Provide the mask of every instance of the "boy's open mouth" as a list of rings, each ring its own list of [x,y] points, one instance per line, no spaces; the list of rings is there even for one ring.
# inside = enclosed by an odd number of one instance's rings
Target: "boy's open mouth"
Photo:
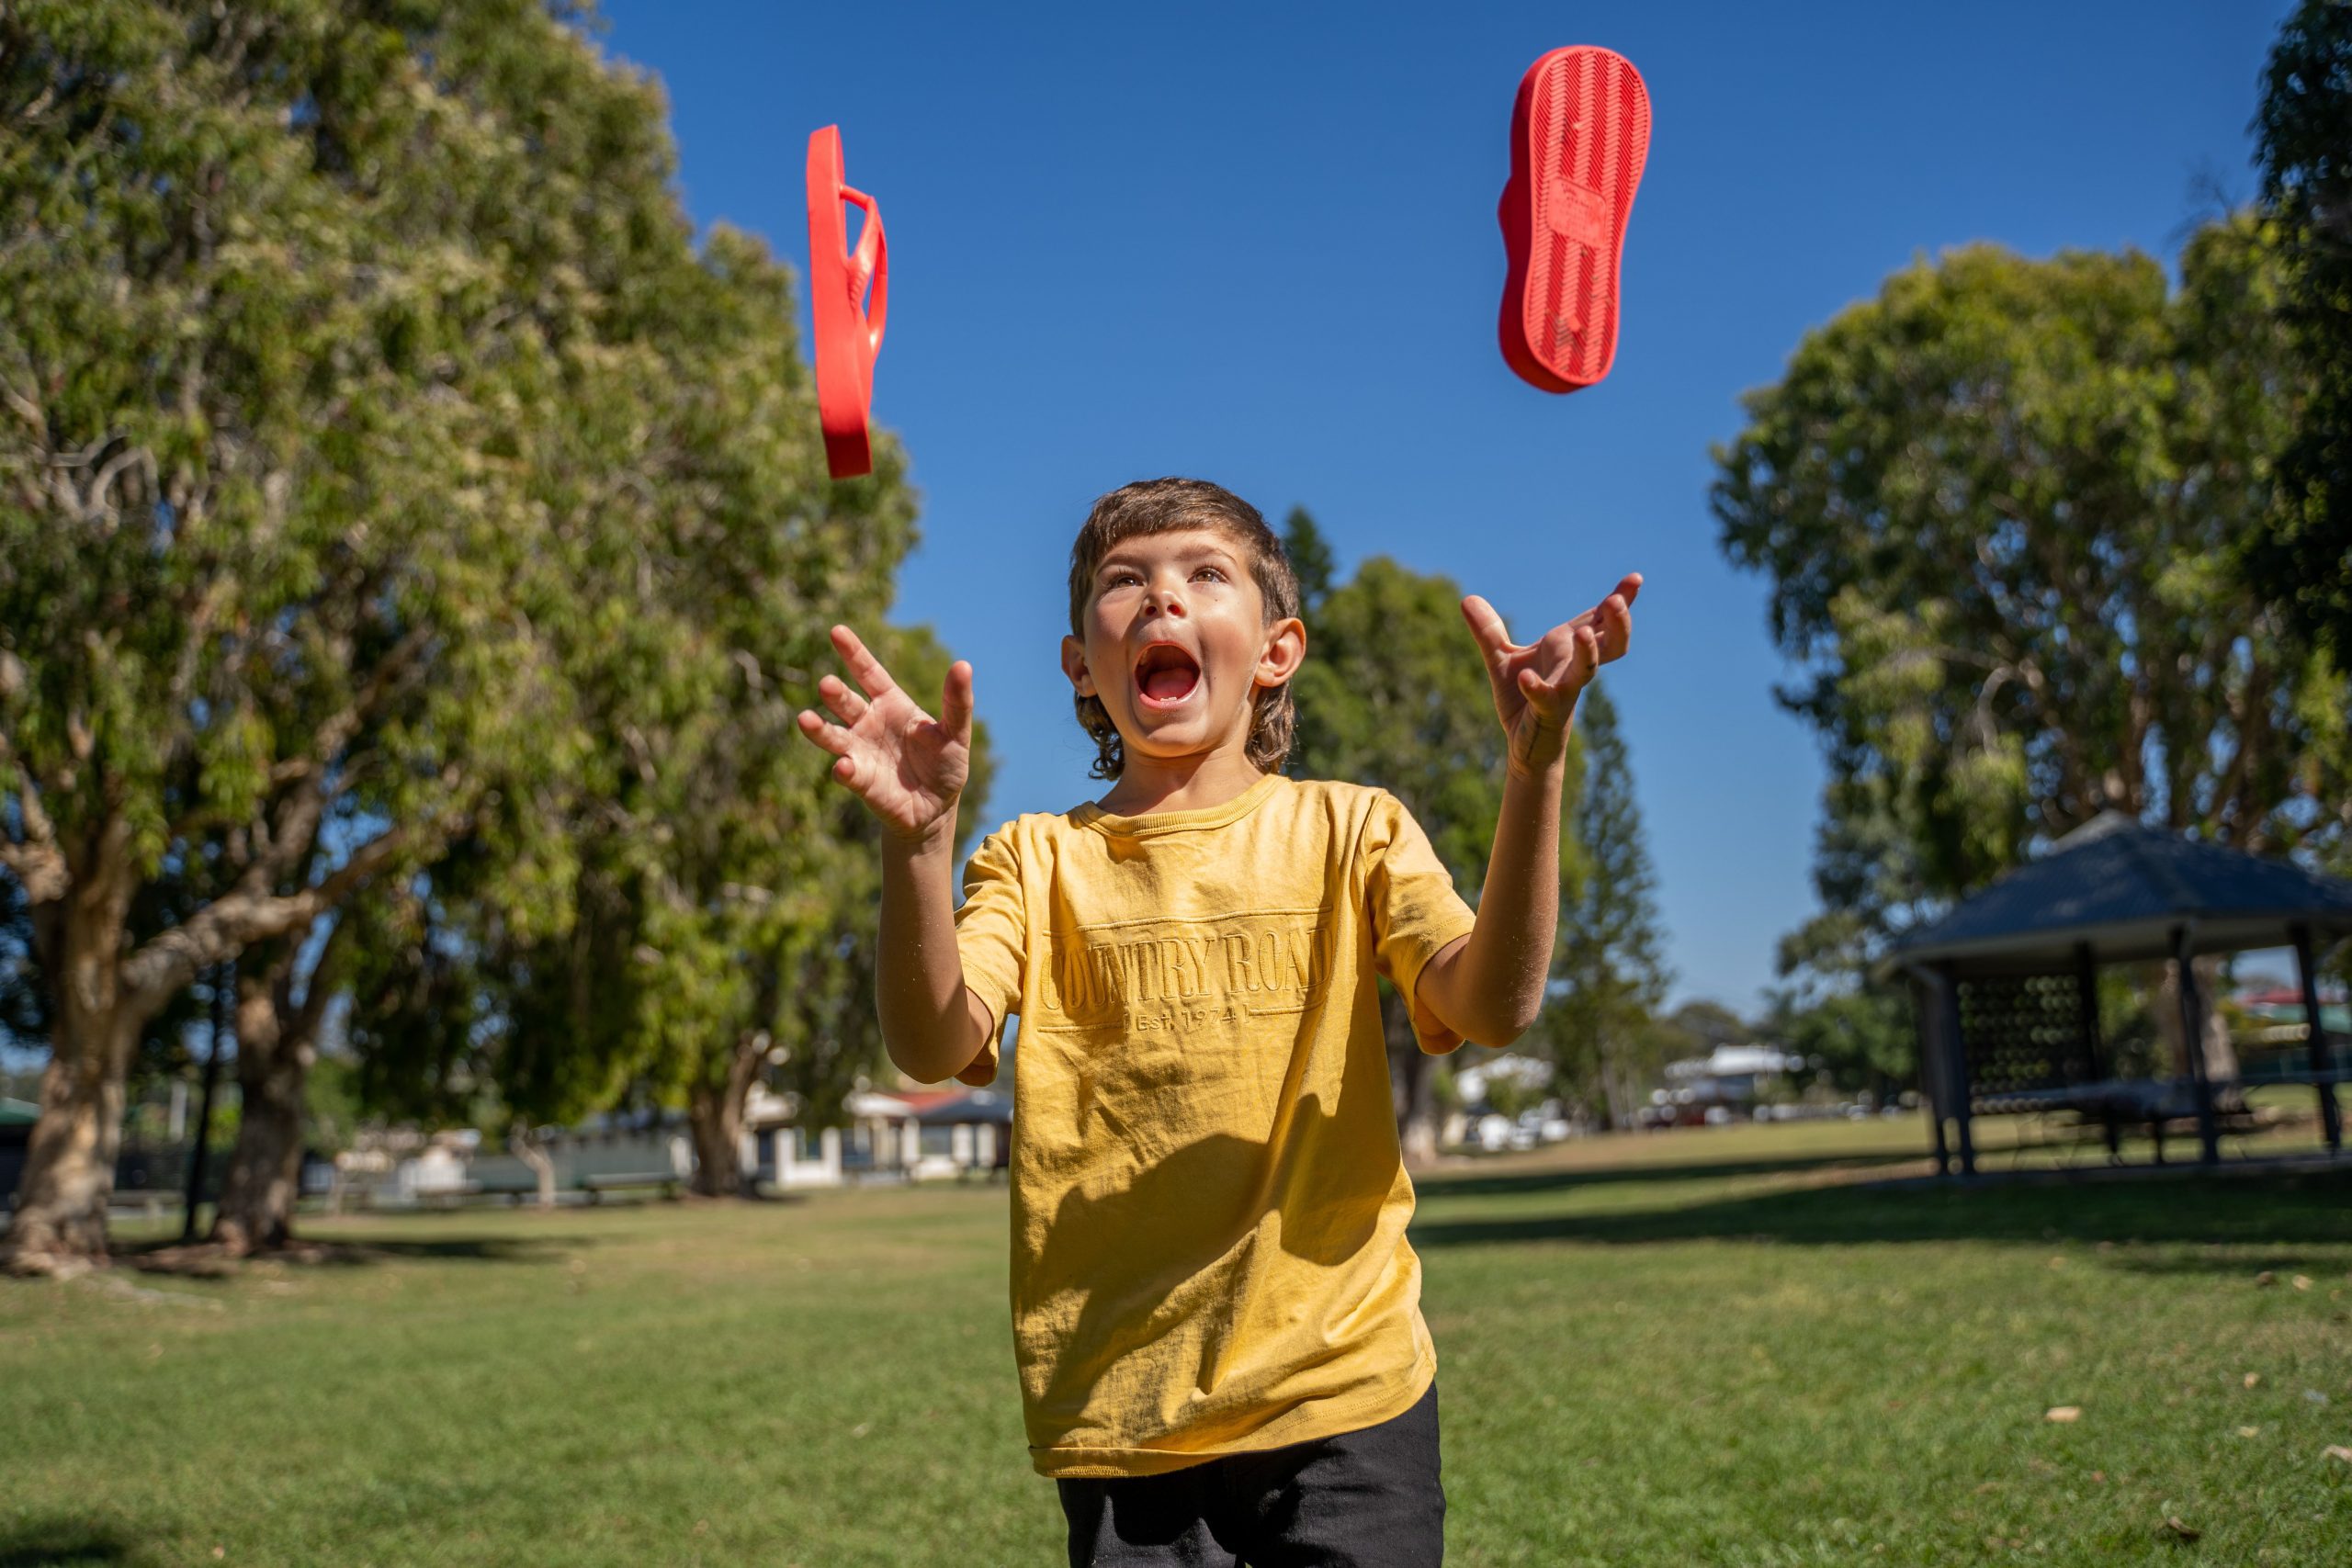
[[[1160,642],[1146,647],[1136,662],[1134,672],[1138,690],[1147,705],[1166,706],[1177,705],[1191,695],[1197,685],[1200,674],[1199,664],[1188,651],[1174,643]]]

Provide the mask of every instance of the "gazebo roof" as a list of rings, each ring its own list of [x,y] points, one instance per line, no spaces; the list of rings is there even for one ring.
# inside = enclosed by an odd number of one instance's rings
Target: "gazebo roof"
[[[2290,862],[2179,837],[2109,811],[2063,839],[2044,857],[2007,873],[1939,918],[1907,934],[1886,955],[1892,966],[1944,965],[1967,975],[2065,968],[2086,943],[2098,964],[2171,956],[2177,931],[2187,926],[2191,951],[2200,953],[2285,945],[2295,924],[2308,925],[2321,948],[2352,932],[2352,882],[2316,874]]]

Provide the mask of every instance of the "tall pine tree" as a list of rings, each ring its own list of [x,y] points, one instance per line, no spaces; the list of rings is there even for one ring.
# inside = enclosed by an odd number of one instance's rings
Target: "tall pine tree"
[[[1611,699],[1598,680],[1583,694],[1575,724],[1583,747],[1583,783],[1570,818],[1571,835],[1581,853],[1581,875],[1565,885],[1551,998],[1538,1029],[1555,1064],[1555,1082],[1565,1095],[1605,1111],[1611,1125],[1626,1126],[1656,1066],[1658,1049],[1653,1021],[1670,978],[1661,956],[1653,872],[1627,750]]]

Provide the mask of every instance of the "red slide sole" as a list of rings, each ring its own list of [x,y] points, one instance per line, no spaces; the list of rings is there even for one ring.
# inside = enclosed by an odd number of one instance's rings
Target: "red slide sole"
[[[838,480],[872,472],[869,424],[873,368],[887,322],[888,270],[887,241],[878,210],[871,197],[846,186],[838,126],[828,126],[810,134],[806,182],[810,248],[809,290],[811,299],[813,353],[820,419],[830,475]],[[854,254],[848,248],[843,202],[859,206],[865,214]],[[870,313],[865,300],[870,283],[872,291]]]
[[[1547,52],[1527,70],[1518,91],[1511,129],[1511,171],[1498,210],[1510,261],[1498,329],[1504,357],[1521,378],[1545,391],[1570,392],[1600,382],[1613,365],[1618,339],[1622,248],[1627,219],[1646,159],[1652,115],[1645,85],[1629,61],[1607,49],[1579,45]]]

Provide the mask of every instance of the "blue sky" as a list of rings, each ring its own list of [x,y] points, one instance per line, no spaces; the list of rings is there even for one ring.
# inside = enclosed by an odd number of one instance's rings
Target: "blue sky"
[[[897,617],[930,622],[976,669],[979,706],[1002,759],[989,818],[1067,807],[1097,792],[1056,663],[1068,543],[1094,495],[1131,479],[1180,472],[1218,479],[1278,520],[1295,502],[1312,509],[1347,566],[1382,553],[1491,597],[1523,637],[1586,606],[1627,569],[1647,573],[1633,657],[1609,672],[1633,751],[1679,996],[1756,1004],[1780,936],[1815,908],[1808,874],[1822,771],[1812,736],[1770,698],[1783,667],[1764,632],[1765,583],[1724,565],[1706,503],[1710,445],[1737,433],[1741,391],[1775,379],[1799,337],[1922,254],[1987,240],[2041,257],[2064,248],[2138,248],[2170,261],[2196,220],[2254,193],[2247,121],[2286,0],[2113,4],[1539,6],[790,6],[700,0],[610,0],[606,48],[661,74],[670,92],[689,211],[755,231],[805,264],[802,167],[809,130],[841,124],[850,182],[877,197],[891,242],[891,321],[876,372],[876,417],[904,437],[923,499],[924,545],[904,571]],[[1515,85],[1539,53],[1570,43],[1601,43],[1630,57],[1651,88],[1656,132],[1627,239],[1620,357],[1601,387],[1564,399],[1527,389],[1501,363],[1494,326],[1505,259],[1494,220]]]

